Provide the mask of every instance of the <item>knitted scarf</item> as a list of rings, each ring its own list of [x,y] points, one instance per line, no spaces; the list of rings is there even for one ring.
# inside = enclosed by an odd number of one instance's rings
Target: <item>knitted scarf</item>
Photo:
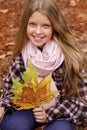
[[[37,73],[39,77],[40,82],[45,76],[46,76],[52,72],[59,67],[62,63],[64,59],[64,56],[60,47],[54,40],[52,40],[48,42],[43,46],[43,48],[42,52],[39,48],[38,50],[38,47],[34,45],[29,41],[28,42],[25,47],[22,51],[22,55],[25,67],[26,69],[28,65],[28,63],[30,58],[32,59],[32,63],[34,67],[35,68]],[[54,90],[55,84],[53,80],[52,81],[52,85],[51,85],[53,88]]]

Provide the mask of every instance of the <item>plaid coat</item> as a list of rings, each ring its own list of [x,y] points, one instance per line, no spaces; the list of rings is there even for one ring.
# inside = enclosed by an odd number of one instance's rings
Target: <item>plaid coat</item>
[[[63,118],[63,119],[71,121],[77,125],[83,124],[84,121],[87,121],[87,105],[85,105],[76,97],[70,97],[69,99],[65,98],[65,91],[63,87],[64,74],[64,65],[63,63],[60,67],[53,72],[52,77],[54,80],[58,89],[59,91],[60,89],[60,94],[56,99],[56,104],[48,109],[45,110],[47,115],[47,118],[51,121],[57,119]],[[17,109],[11,102],[12,93],[8,91],[12,88],[13,88],[12,81],[12,77],[13,77],[22,83],[23,83],[22,76],[22,75],[25,70],[24,64],[21,53],[12,63],[12,65],[9,69],[9,72],[7,76],[4,80],[4,89],[1,95],[0,100],[0,106],[8,107],[12,107],[16,109]],[[80,79],[77,87],[79,94],[80,92],[81,97],[85,99],[87,102],[87,78],[82,78],[83,79]]]

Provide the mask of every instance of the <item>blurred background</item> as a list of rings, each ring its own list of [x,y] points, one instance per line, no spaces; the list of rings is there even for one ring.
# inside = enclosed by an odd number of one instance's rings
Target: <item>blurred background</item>
[[[20,20],[21,20],[22,13],[27,3],[27,0],[0,0],[0,81],[1,83],[3,79],[6,75],[8,71],[8,68],[10,64],[10,60],[12,52],[13,47],[15,43],[15,39],[16,33],[20,24]],[[70,28],[73,34],[79,42],[81,47],[82,50],[83,48],[83,51],[87,52],[87,0],[58,0],[59,6],[67,21],[68,25]]]

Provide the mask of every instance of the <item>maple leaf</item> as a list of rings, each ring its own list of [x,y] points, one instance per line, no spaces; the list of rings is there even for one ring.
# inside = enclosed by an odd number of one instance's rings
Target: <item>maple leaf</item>
[[[55,96],[56,95],[60,92],[56,91],[52,91],[50,88],[51,82],[51,74],[50,74],[44,78],[43,79],[41,82],[38,82],[38,76],[35,69],[32,64],[31,59],[28,66],[28,67],[24,73],[23,73],[22,77],[24,81],[24,84],[22,84],[13,78],[12,80],[14,85],[14,89],[10,91],[13,92],[14,96],[13,98],[12,96],[12,99],[13,103],[17,105],[17,106],[21,106],[19,107],[20,111],[22,109],[27,109],[36,107],[41,105],[42,106],[43,106],[50,102]]]

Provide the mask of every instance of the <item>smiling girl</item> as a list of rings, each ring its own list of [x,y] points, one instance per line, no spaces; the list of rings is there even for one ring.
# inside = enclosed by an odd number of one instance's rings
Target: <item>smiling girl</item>
[[[7,108],[12,108],[14,112],[8,111],[6,112],[1,122],[0,126],[2,130],[34,130],[38,127],[44,125],[44,130],[74,130],[75,126],[84,124],[84,122],[87,122],[87,61],[84,54],[79,47],[75,39],[72,35],[68,27],[64,18],[59,9],[57,0],[29,0],[29,1],[23,15],[22,21],[18,32],[13,53],[13,59],[12,64],[9,70],[8,74],[4,80],[4,89],[1,95],[0,102],[1,107],[0,110],[0,117],[1,119],[4,112]],[[11,102],[11,98],[13,95],[9,90],[13,88],[12,77],[23,83],[22,74],[26,69],[30,60],[32,57],[32,63],[35,68],[39,78],[43,79],[45,77],[52,72],[52,79],[51,88],[58,89],[60,93],[53,101],[44,107],[39,106],[39,107],[33,109],[23,110],[18,110],[16,106]]]

